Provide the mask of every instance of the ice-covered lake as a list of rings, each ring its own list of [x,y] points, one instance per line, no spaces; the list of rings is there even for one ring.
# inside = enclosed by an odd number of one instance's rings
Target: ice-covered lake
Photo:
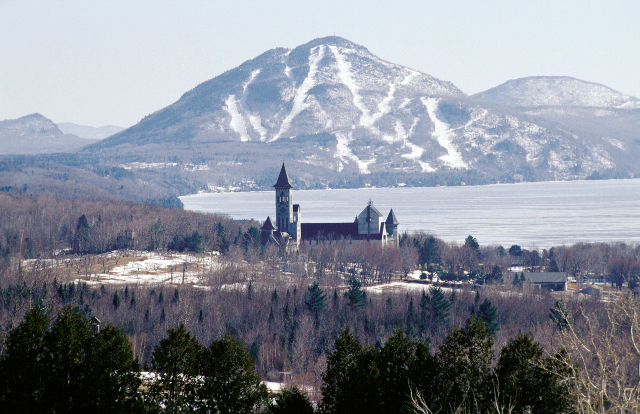
[[[463,242],[468,235],[474,235],[480,244],[500,244],[507,247],[515,243],[527,248],[542,248],[579,242],[613,241],[640,242],[640,179],[623,180],[550,182],[455,187],[381,188],[293,191],[293,202],[301,205],[302,220],[308,222],[342,222],[353,221],[356,215],[365,208],[369,200],[386,216],[392,207],[400,225],[400,231],[424,231],[448,241]],[[181,197],[186,210],[223,213],[237,219],[254,219],[262,221],[268,216],[275,217],[275,193],[271,191],[198,194]]]

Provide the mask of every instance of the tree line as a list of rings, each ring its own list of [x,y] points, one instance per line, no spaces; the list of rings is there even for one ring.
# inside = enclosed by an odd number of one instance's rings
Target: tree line
[[[70,305],[60,310],[52,324],[41,308],[30,309],[22,323],[9,334],[6,353],[0,360],[0,402],[6,412],[140,412],[265,413],[296,412],[291,405],[315,412],[308,396],[294,389],[269,401],[267,389],[255,369],[254,361],[244,343],[229,331],[204,346],[182,325],[167,330],[166,336],[154,347],[147,377],[140,376],[141,367],[124,332],[109,323],[97,332],[83,312]],[[472,316],[462,328],[454,328],[433,355],[426,341],[409,337],[398,329],[381,347],[361,345],[348,327],[336,335],[327,353],[326,369],[322,374],[322,397],[317,406],[318,413],[353,413],[414,412],[411,397],[417,395],[420,402],[435,412],[493,412],[493,404],[508,405],[519,412],[530,406],[535,412],[567,412],[573,398],[562,383],[555,360],[542,357],[542,348],[526,334],[511,339],[501,352],[495,370],[490,367],[493,353],[493,334],[481,317]]]
[[[555,326],[556,345],[546,350],[528,333],[515,334],[497,351],[494,332],[482,313],[472,314],[462,325],[451,329],[436,348],[430,341],[396,330],[382,342],[365,346],[348,326],[334,333],[326,352],[326,361],[321,373],[321,393],[313,402],[306,388],[290,387],[270,396],[248,348],[238,336],[229,330],[203,345],[182,323],[167,329],[166,334],[153,349],[151,360],[143,367],[149,374],[141,375],[141,365],[126,334],[110,323],[97,330],[81,309],[68,305],[61,308],[52,323],[42,308],[32,308],[18,326],[9,333],[6,351],[0,359],[0,399],[4,412],[119,412],[268,413],[272,414],[301,413],[485,413],[581,413],[634,412],[640,408],[638,330],[640,326],[638,299],[625,294],[597,310],[555,304],[550,313]]]

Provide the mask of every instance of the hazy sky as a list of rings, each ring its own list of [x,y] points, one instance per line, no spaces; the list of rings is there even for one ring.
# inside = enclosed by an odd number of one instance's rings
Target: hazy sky
[[[274,47],[295,47],[316,38],[335,34],[364,46],[379,57],[452,82],[468,94],[473,94],[516,78],[539,75],[563,75],[603,84],[624,93],[640,97],[640,1],[541,1],[477,1],[328,0],[140,1],[46,1],[0,0],[0,120],[11,119],[38,112],[56,122],[71,122],[94,126],[108,125],[131,126],[145,116],[174,102],[186,91]]]

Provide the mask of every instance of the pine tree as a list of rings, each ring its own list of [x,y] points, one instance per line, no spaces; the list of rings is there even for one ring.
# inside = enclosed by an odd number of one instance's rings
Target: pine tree
[[[151,368],[158,376],[158,380],[152,383],[150,387],[151,394],[159,405],[163,405],[167,413],[176,413],[183,412],[190,407],[194,406],[197,400],[196,391],[198,385],[199,361],[202,347],[198,342],[185,328],[184,324],[180,324],[177,329],[168,329],[166,338],[162,339],[153,351],[151,361]]]
[[[120,299],[117,291],[116,291],[113,296],[112,304],[116,310],[119,308],[120,304]]]
[[[495,307],[491,303],[486,297],[485,299],[478,309],[477,317],[483,321],[489,329],[494,336],[497,331],[501,329],[499,323],[497,320],[497,311]]]
[[[227,332],[223,338],[213,341],[210,346],[201,353],[200,362],[202,366],[200,372],[203,379],[202,385],[198,391],[199,403],[203,411],[224,414],[247,414],[254,413],[266,403],[268,392],[266,386],[259,375],[255,373],[255,362],[241,341]]]
[[[350,289],[344,294],[348,299],[348,304],[354,309],[360,309],[366,306],[367,302],[366,297],[366,293],[361,287],[361,283],[354,278],[352,278],[350,282]]]
[[[485,324],[474,316],[470,317],[463,329],[455,328],[445,339],[436,356],[437,368],[439,372],[438,378],[434,385],[434,399],[432,412],[472,412],[478,407],[488,406],[489,400],[493,396],[490,392],[492,386],[491,381],[490,363],[493,357],[493,337]]]
[[[265,414],[314,414],[314,408],[308,397],[304,394],[296,387],[291,387],[293,388],[283,390],[275,395],[274,402],[267,410]]]
[[[309,310],[317,317],[321,313],[323,312],[326,306],[325,302],[326,296],[323,292],[315,281],[308,289],[305,300],[305,304]]]

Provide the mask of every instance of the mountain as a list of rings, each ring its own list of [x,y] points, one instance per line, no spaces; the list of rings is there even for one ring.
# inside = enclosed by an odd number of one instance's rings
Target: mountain
[[[99,140],[103,139],[123,130],[124,128],[117,126],[109,125],[96,128],[91,126],[81,125],[68,122],[57,123],[58,128],[65,134],[72,134],[84,139]]]
[[[571,131],[562,123],[536,113],[524,112],[513,106],[556,103],[578,105],[608,105],[613,110],[631,110],[637,101],[604,87],[569,78],[536,78],[533,82],[518,80],[470,98],[451,83],[418,71],[385,61],[363,47],[338,37],[325,37],[292,49],[273,49],[186,92],[177,102],[146,117],[137,124],[83,150],[87,154],[96,154],[105,159],[112,158],[131,171],[154,171],[167,182],[180,181],[182,187],[206,191],[222,189],[249,189],[270,187],[273,167],[285,158],[298,178],[298,186],[305,188],[412,185],[424,185],[578,179],[608,176],[625,177],[640,173],[632,160],[637,159],[638,144],[626,136],[623,140],[591,133],[582,136]],[[488,96],[503,97],[487,102]]]
[[[518,112],[539,119],[538,123],[552,125],[556,128],[567,132],[581,141],[602,152],[611,164],[611,168],[605,171],[597,170],[590,174],[592,178],[632,177],[639,175],[636,166],[639,154],[640,138],[640,99],[623,94],[605,86],[568,77],[529,77],[509,81],[492,89],[476,94],[474,98],[501,105],[505,105]]]
[[[39,114],[36,113],[13,120],[8,120],[0,121],[0,154],[41,154],[74,151],[94,141],[90,141],[82,139],[74,135],[63,133],[53,121]]]
[[[615,109],[640,109],[640,100],[634,97],[623,94],[603,85],[568,77],[539,76],[522,78],[508,81],[498,86],[472,96],[474,98],[506,106],[518,108],[527,108],[547,106],[593,107]]]

